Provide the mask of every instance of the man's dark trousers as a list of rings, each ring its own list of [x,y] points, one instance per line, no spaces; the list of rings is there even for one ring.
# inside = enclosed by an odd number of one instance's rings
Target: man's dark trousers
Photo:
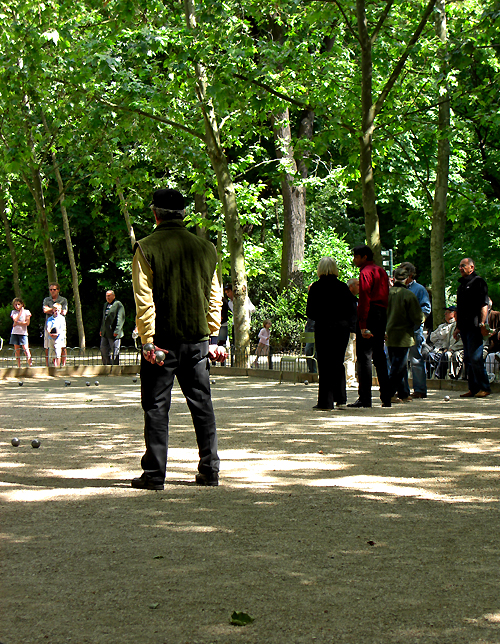
[[[163,482],[165,478],[168,446],[169,413],[171,401],[171,391],[175,375],[185,397],[192,416],[200,457],[198,471],[210,477],[218,472],[220,463],[217,451],[217,440],[215,418],[210,395],[210,378],[208,354],[208,341],[197,343],[171,343],[166,347],[158,341],[158,345],[168,351],[163,366],[153,365],[141,357],[141,394],[145,420],[145,436],[146,450],[141,462],[142,468],[149,479],[154,482]]]
[[[367,322],[367,328],[374,336],[367,339],[362,337],[359,326],[356,331],[356,352],[359,389],[359,399],[362,405],[371,406],[372,366],[372,359],[376,370],[382,403],[390,403],[391,397],[389,386],[387,359],[384,349],[384,345],[387,317],[386,309],[375,305],[371,305],[369,311]]]
[[[407,399],[410,395],[410,391],[407,384],[408,364],[409,347],[388,347],[388,352],[391,365],[389,375],[389,384],[391,395],[393,396],[397,393],[398,397],[403,400]]]
[[[491,389],[485,367],[483,356],[483,344],[484,338],[478,326],[468,329],[460,329],[460,334],[463,342],[464,352],[464,363],[467,375],[469,389],[474,395],[480,391],[490,391]]]

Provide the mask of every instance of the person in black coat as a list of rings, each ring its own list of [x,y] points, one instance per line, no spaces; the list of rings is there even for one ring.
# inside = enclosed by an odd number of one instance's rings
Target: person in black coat
[[[351,329],[355,327],[356,313],[356,299],[349,289],[347,285],[338,279],[338,268],[334,259],[330,257],[323,257],[319,262],[317,272],[319,279],[311,285],[308,296],[306,313],[307,317],[315,321],[315,338],[319,375],[318,402],[313,408],[319,410],[333,410],[335,402],[339,408],[345,406],[347,400],[346,393],[346,381],[344,363],[344,357]]]

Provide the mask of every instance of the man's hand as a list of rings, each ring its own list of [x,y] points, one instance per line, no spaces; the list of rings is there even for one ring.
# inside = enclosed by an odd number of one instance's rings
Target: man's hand
[[[485,337],[490,335],[490,331],[489,326],[488,328],[486,324],[482,324],[484,325],[480,327],[481,334]]]
[[[143,355],[146,361],[150,362],[152,364],[158,364],[158,366],[163,366],[164,360],[157,362],[156,355],[156,351],[163,351],[165,355],[169,352],[158,347],[151,343],[148,343],[142,346]]]
[[[368,329],[361,329],[361,334],[364,339],[368,339],[374,336],[373,335]]]
[[[460,332],[458,328],[455,328],[455,331],[453,333],[453,337],[456,341],[457,340],[460,334]]]
[[[220,362],[224,362],[226,359],[226,351],[224,346],[220,346],[215,344],[209,344],[208,356],[211,361]]]

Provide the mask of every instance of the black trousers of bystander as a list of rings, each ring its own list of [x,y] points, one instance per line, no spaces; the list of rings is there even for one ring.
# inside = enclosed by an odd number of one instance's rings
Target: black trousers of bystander
[[[371,405],[372,367],[372,359],[376,370],[380,391],[380,398],[383,403],[390,403],[391,395],[389,384],[387,361],[384,345],[387,318],[386,309],[372,304],[369,311],[367,322],[367,328],[374,336],[367,339],[363,338],[358,327],[356,331],[356,351],[360,402],[366,406]]]

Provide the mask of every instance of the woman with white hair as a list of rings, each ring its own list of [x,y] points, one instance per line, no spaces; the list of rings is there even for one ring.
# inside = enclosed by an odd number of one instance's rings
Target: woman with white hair
[[[338,268],[334,259],[330,257],[323,257],[319,262],[317,271],[318,280],[311,285],[308,296],[306,313],[307,317],[315,321],[315,341],[319,375],[318,403],[312,408],[318,410],[330,410],[334,408],[335,402],[338,408],[343,408],[347,403],[344,358],[351,331],[355,326],[356,314],[356,299],[349,289],[347,285],[338,279]]]

